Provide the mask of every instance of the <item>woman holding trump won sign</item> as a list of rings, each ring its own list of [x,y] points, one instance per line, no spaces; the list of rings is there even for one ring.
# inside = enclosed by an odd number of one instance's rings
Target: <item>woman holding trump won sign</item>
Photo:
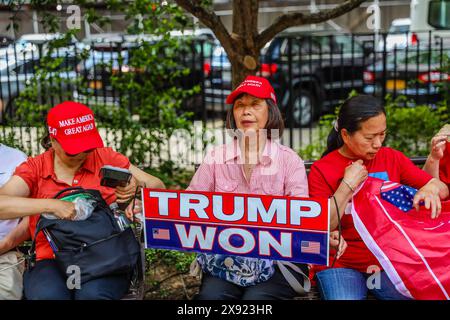
[[[267,79],[249,75],[227,98],[226,103],[232,105],[227,114],[226,126],[233,138],[230,143],[213,148],[207,155],[191,181],[188,191],[202,191],[287,196],[308,197],[308,187],[305,168],[302,159],[292,150],[277,141],[284,129],[283,119],[277,105],[274,90]],[[291,299],[296,296],[296,291],[284,277],[278,265],[269,259],[265,259],[217,254],[199,254],[194,264],[201,268],[203,278],[197,299],[220,300],[254,300]],[[298,265],[297,271],[294,275],[300,285],[304,285],[308,269],[306,265]],[[344,247],[344,241],[340,242]]]

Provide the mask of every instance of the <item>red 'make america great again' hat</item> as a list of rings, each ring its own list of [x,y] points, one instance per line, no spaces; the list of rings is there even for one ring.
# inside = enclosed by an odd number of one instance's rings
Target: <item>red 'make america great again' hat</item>
[[[235,99],[242,93],[246,93],[261,99],[272,99],[276,105],[276,98],[274,90],[270,83],[266,78],[255,76],[247,76],[243,82],[227,97],[226,102],[228,104],[233,104]]]
[[[56,139],[67,154],[76,154],[104,146],[102,139],[99,134],[95,124],[94,115],[92,110],[83,104],[71,101],[66,101],[50,109],[47,116],[47,123],[50,137]]]

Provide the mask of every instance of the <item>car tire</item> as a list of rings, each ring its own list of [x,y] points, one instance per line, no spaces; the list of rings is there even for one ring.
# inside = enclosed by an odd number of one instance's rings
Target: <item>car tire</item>
[[[300,89],[295,92],[293,99],[291,112],[292,122],[295,127],[306,127],[311,125],[314,120],[315,115],[317,111],[317,105],[316,100],[313,94],[306,90]]]

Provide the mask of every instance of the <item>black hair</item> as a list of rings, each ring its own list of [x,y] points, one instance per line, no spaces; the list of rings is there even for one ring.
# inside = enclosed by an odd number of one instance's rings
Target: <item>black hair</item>
[[[351,134],[359,130],[363,122],[373,117],[375,117],[381,114],[386,114],[384,106],[379,99],[369,95],[358,95],[360,96],[355,96],[348,99],[344,102],[339,111],[337,122],[334,128],[332,128],[327,140],[327,149],[322,155],[322,157],[335,150],[343,146],[344,144],[341,134],[341,130],[345,128],[349,134]]]
[[[50,149],[52,146],[49,132],[47,127],[45,127],[44,136],[41,138],[40,143],[41,145],[46,151]]]

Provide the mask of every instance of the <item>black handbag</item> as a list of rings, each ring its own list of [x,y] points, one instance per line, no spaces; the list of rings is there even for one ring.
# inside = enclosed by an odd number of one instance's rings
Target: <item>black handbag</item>
[[[60,199],[67,194],[71,196],[81,193],[94,201],[95,208],[91,216],[84,220],[75,221],[58,219],[47,219],[41,215],[36,227],[35,235],[30,250],[30,267],[33,267],[35,260],[35,242],[38,232],[43,231],[50,243],[55,254],[55,259],[59,267],[64,274],[70,273],[74,266],[79,268],[80,274],[80,283],[84,283],[93,279],[116,274],[130,274],[137,263],[140,253],[140,246],[131,227],[121,230],[113,213],[102,197],[98,190],[75,187],[65,189],[59,192],[54,198]]]

